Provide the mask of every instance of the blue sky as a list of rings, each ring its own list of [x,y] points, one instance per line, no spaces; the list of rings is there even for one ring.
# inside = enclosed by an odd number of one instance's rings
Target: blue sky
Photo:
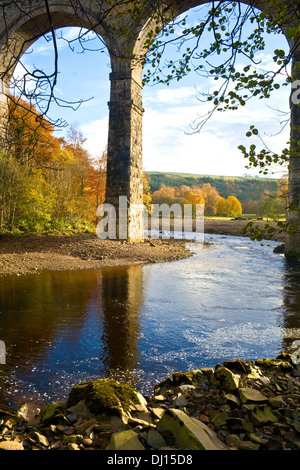
[[[180,82],[173,82],[169,87],[165,85],[145,86],[143,93],[143,106],[145,110],[143,125],[144,169],[150,171],[162,171],[231,176],[242,176],[246,173],[255,176],[257,172],[244,169],[246,162],[241,153],[237,148],[241,143],[248,144],[245,134],[251,124],[256,124],[262,132],[265,140],[272,150],[279,151],[285,147],[289,137],[289,128],[276,136],[270,137],[279,131],[281,117],[276,110],[288,111],[289,99],[289,89],[285,87],[276,93],[272,100],[258,100],[249,102],[246,107],[238,111],[215,114],[200,133],[191,134],[191,124],[199,115],[203,115],[209,109],[207,104],[199,101],[197,90],[205,91],[216,86],[215,82],[201,79],[196,73],[192,73]],[[60,74],[56,92],[57,96],[67,101],[88,100],[76,111],[66,108],[52,108],[51,117],[63,117],[69,124],[79,126],[86,138],[86,147],[93,156],[100,155],[106,147],[108,124],[109,78],[110,68],[108,54],[94,51],[81,54],[71,51],[65,41],[59,40],[59,64]],[[42,37],[23,55],[22,62],[29,67],[36,67],[51,70],[53,62],[52,45]],[[269,37],[266,50],[258,56],[266,67],[272,66],[272,52],[277,48],[286,50],[286,40],[283,36]],[[64,37],[73,38],[79,33],[76,28],[64,29]],[[197,8],[188,15],[188,22],[197,21]],[[15,72],[19,75],[23,72],[20,64]]]

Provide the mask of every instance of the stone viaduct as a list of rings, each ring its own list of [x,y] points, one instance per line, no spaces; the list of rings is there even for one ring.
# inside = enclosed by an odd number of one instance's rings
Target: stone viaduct
[[[150,31],[157,31],[157,22],[154,18],[154,12],[162,11],[161,19],[167,14],[169,18],[177,16],[193,7],[206,3],[206,0],[140,0],[133,2],[133,9],[120,0],[0,0],[0,73],[4,80],[4,88],[8,86],[15,66],[24,52],[36,39],[54,29],[70,26],[78,26],[92,30],[101,35],[109,51],[111,60],[109,118],[107,188],[107,202],[118,206],[119,196],[126,196],[129,205],[142,204],[143,198],[142,131],[143,108],[142,103],[142,74],[143,66],[142,59],[146,53],[145,44]],[[300,158],[295,151],[291,156],[289,164],[289,202],[296,209],[288,214],[289,222],[300,222],[299,210],[300,206]],[[296,149],[300,140],[300,108],[291,102],[291,146]],[[288,236],[286,244],[286,255],[290,257],[300,257],[300,229]],[[128,214],[128,239],[139,239],[139,227],[135,213]],[[267,13],[271,2],[265,0],[248,1]],[[300,48],[294,54],[294,62],[300,62]],[[6,105],[3,93],[1,99],[2,110]],[[280,4],[285,4],[287,0],[279,0]],[[143,8],[137,8],[142,1]],[[161,21],[160,30],[165,25]],[[300,80],[300,67],[297,72]]]

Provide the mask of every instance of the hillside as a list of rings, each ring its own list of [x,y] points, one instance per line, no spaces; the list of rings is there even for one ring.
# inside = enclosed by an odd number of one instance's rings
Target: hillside
[[[178,187],[185,185],[188,186],[201,186],[206,183],[209,183],[218,190],[220,196],[227,198],[232,195],[238,198],[241,203],[252,200],[252,201],[259,200],[263,192],[266,191],[276,193],[277,189],[277,179],[246,177],[238,177],[220,176],[202,175],[178,173],[149,172],[145,172],[149,180],[149,182],[151,193],[159,189],[162,184],[167,186]]]

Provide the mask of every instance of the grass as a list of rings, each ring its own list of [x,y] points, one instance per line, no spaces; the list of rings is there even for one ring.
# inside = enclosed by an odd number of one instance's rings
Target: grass
[[[233,180],[231,181],[238,180],[240,181],[243,180],[260,181],[265,179],[261,177],[255,177],[247,176],[243,177],[235,176],[213,175],[186,173],[166,172],[146,171],[144,172],[150,175],[153,174],[159,174],[163,175],[167,177],[182,177],[197,178],[206,177],[216,179]],[[269,180],[278,181],[274,178],[265,178]]]

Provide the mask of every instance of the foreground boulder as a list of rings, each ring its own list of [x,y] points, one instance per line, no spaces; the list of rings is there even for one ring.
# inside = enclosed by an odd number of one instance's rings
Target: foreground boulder
[[[224,444],[210,428],[200,421],[196,419],[193,419],[186,415],[183,411],[176,409],[169,409],[164,414],[157,426],[160,431],[170,431],[173,435],[179,447],[185,450],[224,450],[226,446]]]
[[[82,383],[74,387],[71,391],[68,398],[67,405],[69,408],[78,405],[85,406],[90,416],[111,415],[122,417],[126,423],[126,417],[130,416],[129,412],[138,406],[144,408],[146,402],[142,395],[129,386],[128,385],[119,383],[113,380],[105,379],[98,379],[98,380]]]

